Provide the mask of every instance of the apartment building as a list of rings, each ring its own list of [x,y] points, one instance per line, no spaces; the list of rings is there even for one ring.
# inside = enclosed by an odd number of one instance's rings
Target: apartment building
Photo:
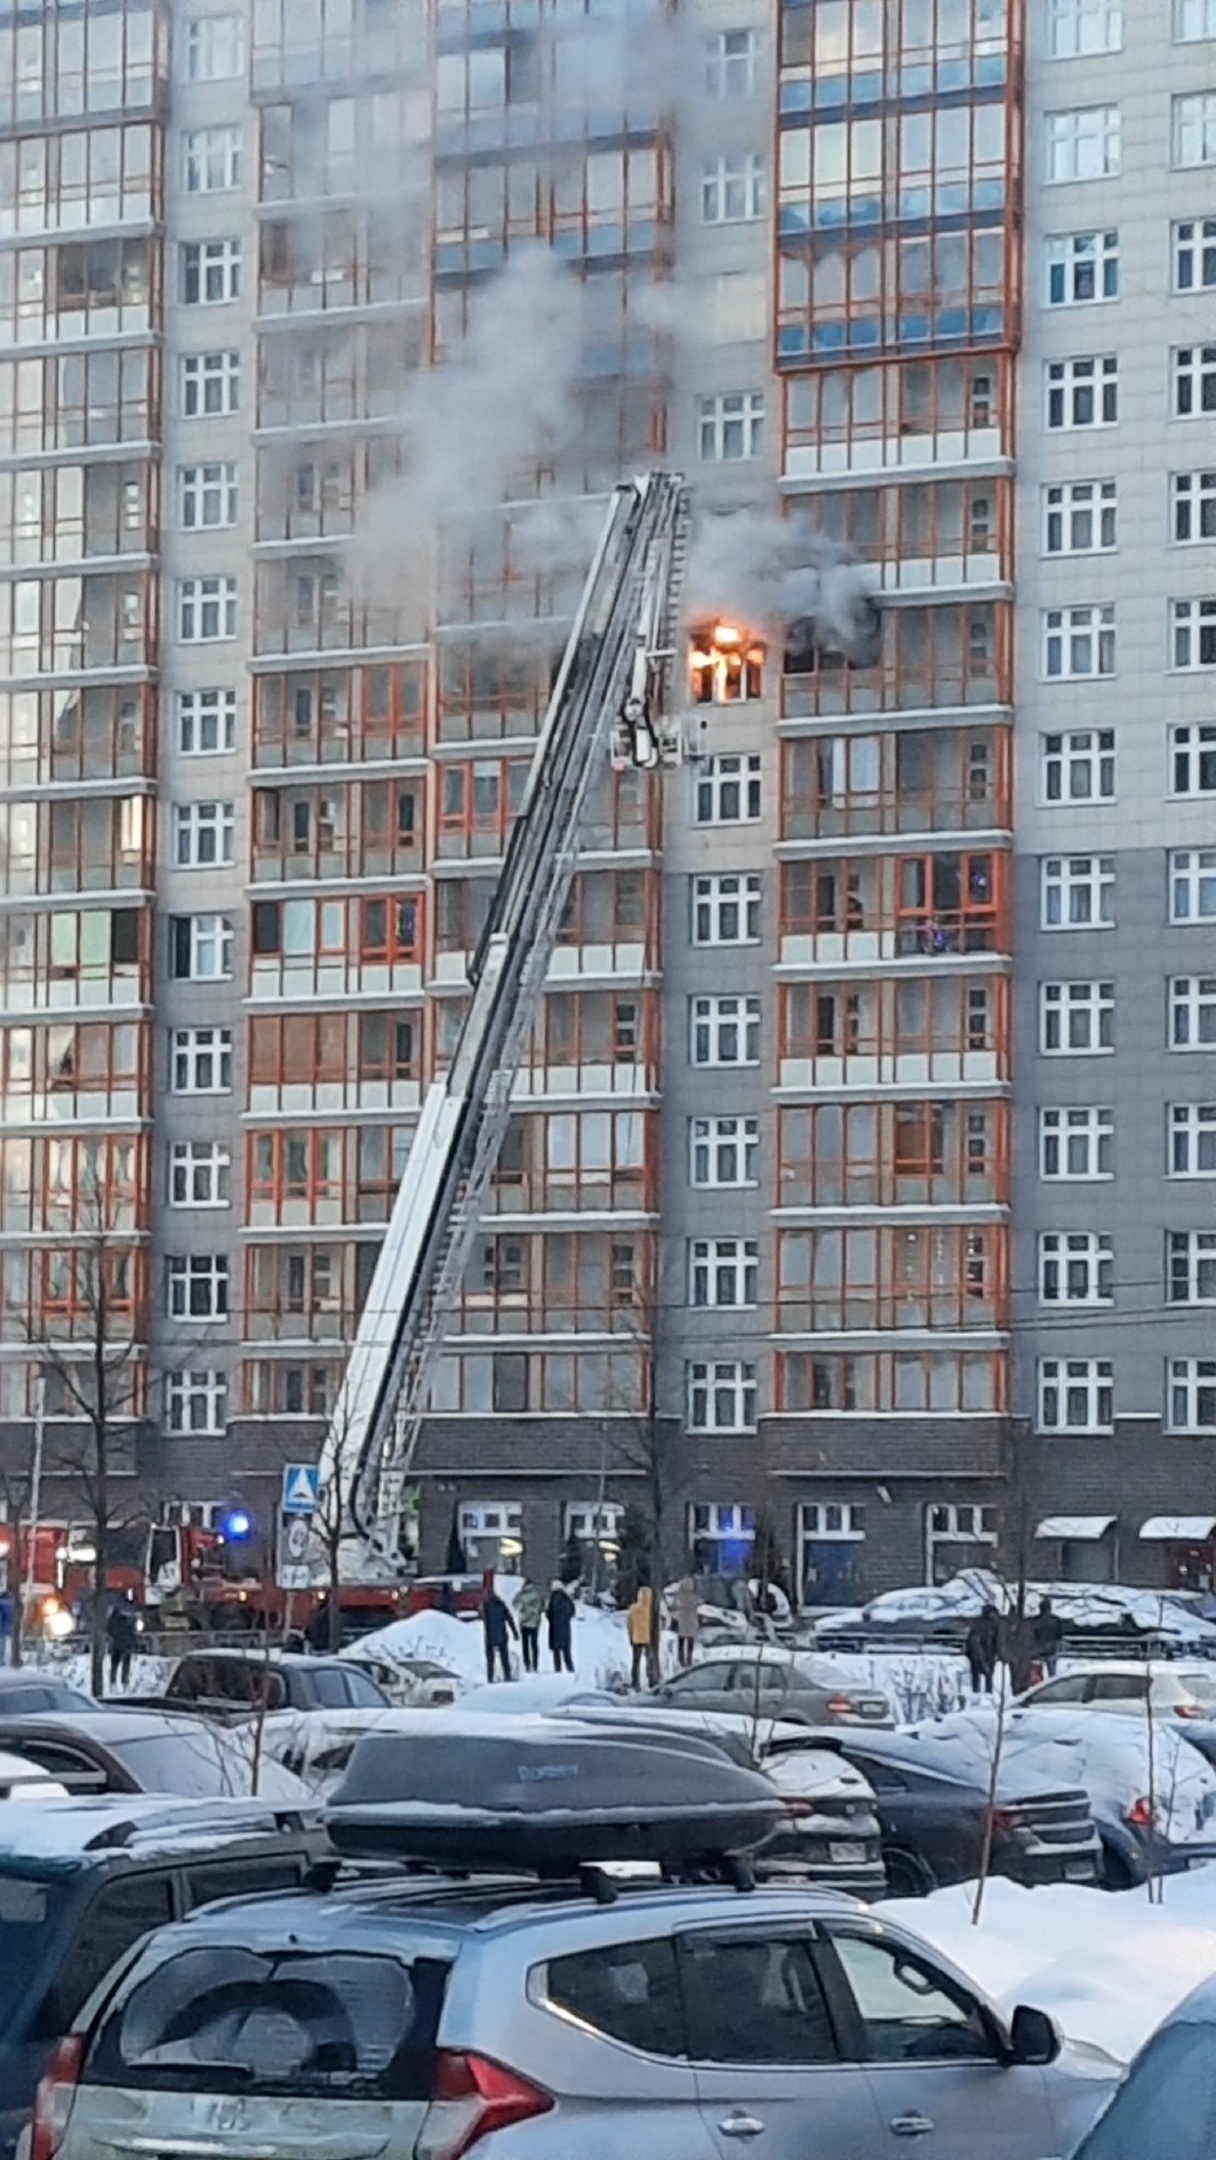
[[[80,1424],[62,1342],[86,1365],[101,1284],[130,1389],[115,1472],[136,1504],[242,1496],[268,1521],[281,1465],[318,1447],[425,1087],[453,1050],[475,945],[580,577],[580,545],[547,511],[656,460],[688,472],[699,513],[785,514],[826,572],[821,612],[752,624],[724,593],[691,625],[680,717],[690,755],[658,780],[604,773],[514,1117],[415,1465],[422,1560],[440,1565],[454,1526],[470,1558],[550,1571],[566,1539],[617,1536],[629,1504],[660,1519],[666,1564],[738,1571],[767,1521],[803,1598],[829,1603],[990,1557],[1014,1519],[1043,1569],[1165,1580],[1209,1566],[1216,1415],[1212,920],[1216,914],[1216,477],[1205,469],[1216,397],[1216,8],[1177,0],[1171,25],[1126,19],[1111,0],[690,1],[672,17],[398,0],[0,0],[0,495],[11,523],[0,575],[0,814],[5,818],[0,1441],[19,1469],[39,1398],[61,1449]],[[429,392],[472,329],[490,355],[505,509],[478,501],[459,419]],[[560,405],[542,446],[508,415],[549,369]],[[858,634],[846,561],[880,602],[878,642]]]

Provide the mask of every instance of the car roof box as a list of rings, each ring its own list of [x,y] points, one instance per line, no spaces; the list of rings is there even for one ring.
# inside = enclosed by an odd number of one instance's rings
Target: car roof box
[[[672,1872],[719,1864],[729,1856],[754,1851],[782,1820],[782,1802],[762,1774],[733,1763],[711,1742],[649,1734],[644,1740],[605,1730],[562,1730],[512,1720],[506,1730],[375,1733],[361,1739],[324,1817],[334,1846],[347,1857],[409,1859],[461,1870],[508,1869],[558,1877],[595,1863],[650,1862]]]

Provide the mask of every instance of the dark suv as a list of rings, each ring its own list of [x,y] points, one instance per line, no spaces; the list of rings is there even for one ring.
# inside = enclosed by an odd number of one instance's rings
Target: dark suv
[[[192,1650],[181,1657],[170,1678],[163,1701],[167,1704],[191,1703],[206,1709],[253,1710],[265,1696],[267,1710],[376,1709],[389,1707],[389,1698],[360,1665],[346,1659],[275,1651],[268,1660],[260,1649]]]
[[[327,1843],[304,1815],[250,1802],[211,1800],[204,1803],[125,1795],[85,1800],[10,1802],[0,1809],[0,2157],[8,2159],[32,2110],[36,2087],[55,2048],[102,1977],[145,1933],[218,1898],[300,1886]]]

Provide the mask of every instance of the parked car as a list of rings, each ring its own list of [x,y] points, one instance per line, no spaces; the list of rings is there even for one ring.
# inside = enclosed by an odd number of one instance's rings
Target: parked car
[[[370,1676],[390,1704],[403,1707],[445,1706],[455,1702],[463,1691],[464,1683],[459,1674],[435,1660],[420,1656],[392,1658],[374,1649],[366,1651],[358,1644],[344,1652],[344,1662],[353,1663]]]
[[[634,2150],[653,2160],[728,2160],[744,2144],[767,2160],[860,2160],[914,2134],[928,2160],[973,2160],[979,2125],[989,2160],[1036,2160],[1067,2148],[1099,2106],[1106,2085],[1062,2044],[1050,2017],[1023,2007],[1007,2022],[956,1969],[906,1932],[824,1893],[622,1885],[610,1899],[482,1884],[419,1886],[396,1880],[226,1904],[159,1931],[93,1999],[40,2091],[36,2160],[111,2160],[118,2153],[399,2154],[438,2160],[616,2160]]]
[[[883,1690],[853,1680],[842,1668],[815,1654],[756,1644],[748,1646],[724,1646],[662,1683],[653,1691],[656,1700],[691,1710],[727,1711],[819,1726],[859,1725],[888,1727],[894,1723],[890,1700]]]
[[[248,1796],[253,1792],[255,1769],[261,1798],[286,1806],[306,1802],[309,1796],[299,1781],[266,1754],[256,1763],[252,1730],[219,1728],[203,1717],[143,1708],[93,1708],[88,1713],[8,1720],[0,1718],[0,1747],[18,1751],[75,1794],[160,1792],[195,1799]]]
[[[54,2049],[99,1981],[150,1930],[220,1896],[299,1885],[325,1844],[300,1816],[253,1803],[167,1801],[125,1797],[10,1805],[0,1811],[0,2155],[11,2156],[32,2109],[36,2088]]]
[[[92,1696],[37,1667],[0,1667],[0,1718],[56,1712],[95,1711],[98,1705]]]
[[[1216,2143],[1216,1981],[1208,1979],[1192,1992],[1157,2029],[1139,2052],[1103,2112],[1072,2153],[1072,2160],[1209,2160]]]
[[[1105,1712],[1143,1714],[1150,1702],[1153,1714],[1193,1721],[1216,1721],[1216,1665],[1149,1664],[1144,1661],[1103,1661],[1077,1666],[1026,1691],[1018,1700],[1021,1707],[1039,1709],[1064,1707],[1073,1710],[1083,1707]]]
[[[976,1876],[981,1867],[989,1802],[988,1756],[981,1762],[974,1748],[940,1746],[935,1723],[892,1733],[841,1732],[824,1739],[863,1772],[875,1792],[890,1894],[914,1897]],[[1004,1762],[999,1778],[989,1871],[1027,1885],[1065,1881],[1092,1882],[1098,1879],[1103,1849],[1087,1794],[1078,1779],[1051,1783]]]
[[[299,1653],[236,1648],[189,1651],[180,1658],[170,1677],[164,1695],[164,1703],[187,1702],[206,1708],[252,1712],[263,1700],[271,1711],[388,1707],[388,1696],[356,1659]]]

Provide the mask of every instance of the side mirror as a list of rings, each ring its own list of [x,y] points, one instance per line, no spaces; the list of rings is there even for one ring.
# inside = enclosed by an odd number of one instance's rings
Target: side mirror
[[[1010,2033],[1010,2059],[1014,2064],[1030,2066],[1046,2066],[1057,2060],[1062,2044],[1060,2030],[1054,2019],[1045,2012],[1027,2005],[1020,2005],[1014,2011]]]

